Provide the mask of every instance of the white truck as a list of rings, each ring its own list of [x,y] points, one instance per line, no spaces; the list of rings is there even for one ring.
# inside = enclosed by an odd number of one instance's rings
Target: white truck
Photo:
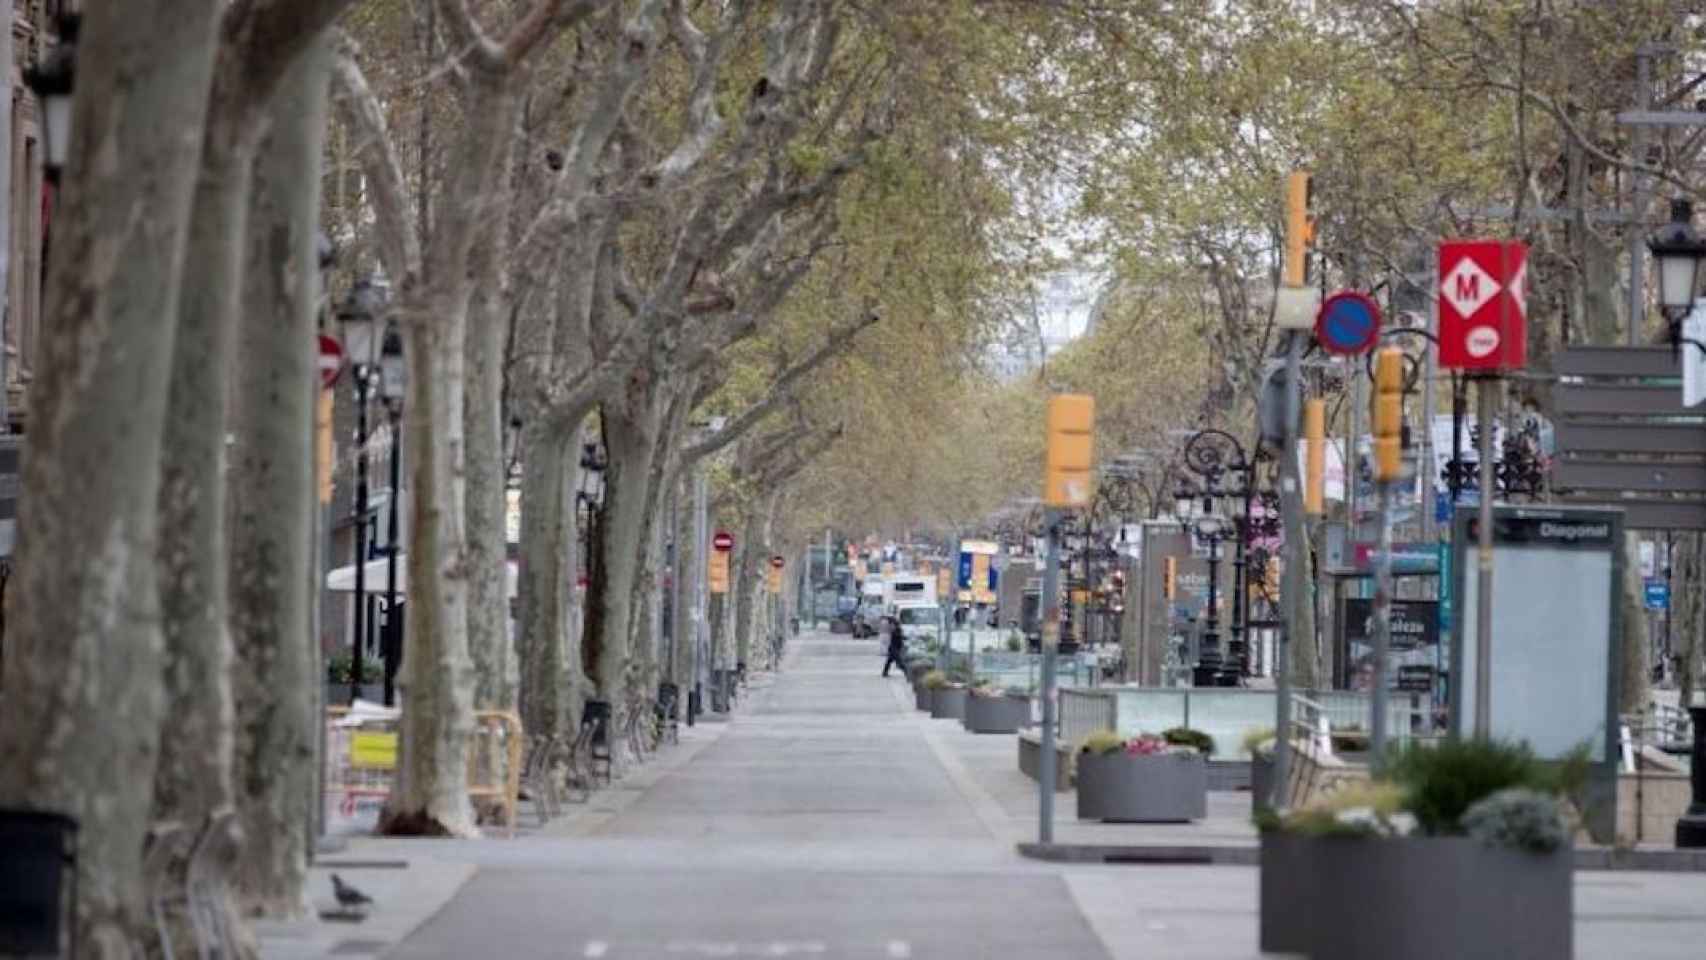
[[[934,607],[939,603],[936,578],[919,574],[905,573],[898,573],[885,577],[883,586],[885,606],[891,610],[904,605],[928,605]]]

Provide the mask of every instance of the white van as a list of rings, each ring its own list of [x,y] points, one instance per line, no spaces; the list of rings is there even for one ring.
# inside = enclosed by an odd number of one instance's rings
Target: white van
[[[934,607],[938,604],[937,583],[934,577],[911,574],[894,574],[884,580],[884,598],[886,607],[893,609],[906,605],[922,604]]]

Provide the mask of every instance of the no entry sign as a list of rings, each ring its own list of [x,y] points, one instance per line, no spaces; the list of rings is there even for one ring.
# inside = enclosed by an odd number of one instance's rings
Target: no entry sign
[[[1379,340],[1381,316],[1378,306],[1370,297],[1359,292],[1348,291],[1335,294],[1323,302],[1317,314],[1315,329],[1317,340],[1327,352],[1342,355],[1359,355],[1367,352]]]
[[[337,380],[343,364],[343,350],[337,338],[324,334],[318,334],[318,353],[317,364],[322,388],[330,388]]]
[[[1439,246],[1439,363],[1445,369],[1493,371],[1520,369],[1526,365],[1526,245],[1519,242],[1493,241],[1445,241]]]
[[[734,539],[732,535],[724,531],[717,531],[714,536],[712,542],[714,549],[720,552],[726,552],[731,551],[734,545]]]

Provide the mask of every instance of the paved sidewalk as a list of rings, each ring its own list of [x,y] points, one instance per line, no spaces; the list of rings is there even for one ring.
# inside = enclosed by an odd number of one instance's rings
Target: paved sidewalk
[[[904,680],[880,678],[877,642],[810,633],[795,643],[781,674],[764,680],[730,720],[683,731],[682,742],[545,828],[525,827],[514,840],[358,840],[338,862],[408,860],[407,870],[342,866],[339,872],[380,901],[368,925],[306,937],[269,937],[267,957],[546,958],[812,957],[817,958],[1256,958],[1256,870],[1250,867],[1058,864],[1025,859],[1013,847],[1036,831],[1036,785],[1017,771],[1014,737],[973,735],[915,712]],[[1664,960],[1698,957],[1706,936],[1706,876],[1583,872],[1577,875],[1577,958]],[[1188,836],[1201,843],[1247,844],[1247,794],[1216,794],[1210,820],[1192,827],[1079,825],[1070,792],[1057,796],[1058,837]],[[320,870],[314,890],[330,889]]]

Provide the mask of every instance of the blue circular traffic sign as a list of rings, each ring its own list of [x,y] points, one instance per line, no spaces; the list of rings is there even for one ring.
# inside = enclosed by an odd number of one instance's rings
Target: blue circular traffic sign
[[[1357,355],[1369,351],[1379,339],[1381,322],[1380,309],[1372,298],[1359,292],[1344,291],[1327,298],[1319,308],[1315,328],[1317,340],[1327,352],[1343,355]]]

